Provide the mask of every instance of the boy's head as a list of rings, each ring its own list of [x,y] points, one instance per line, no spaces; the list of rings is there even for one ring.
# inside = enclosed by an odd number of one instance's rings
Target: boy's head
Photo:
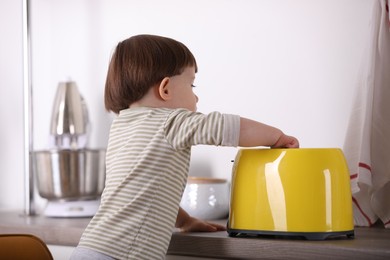
[[[158,84],[166,77],[170,77],[181,74],[185,68],[191,66],[197,70],[197,66],[196,61],[193,55],[185,45],[175,40],[161,36],[149,35],[138,35],[129,38],[119,43],[116,48],[112,56],[107,75],[105,90],[105,103],[106,109],[117,113],[121,110],[128,108],[134,102],[139,100],[148,92],[150,88]]]

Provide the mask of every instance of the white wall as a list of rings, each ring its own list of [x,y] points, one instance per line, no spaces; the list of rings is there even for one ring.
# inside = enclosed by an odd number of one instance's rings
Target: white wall
[[[34,150],[47,148],[51,107],[58,82],[70,77],[76,81],[88,104],[92,125],[90,147],[105,147],[112,115],[105,112],[103,105],[103,93],[105,77],[110,55],[117,42],[137,33],[159,34],[172,37],[186,44],[196,56],[199,67],[196,83],[196,92],[200,98],[198,110],[206,113],[215,110],[243,115],[279,127],[288,133],[299,137],[302,147],[342,147],[361,57],[368,32],[371,5],[374,0],[261,0],[212,0],[183,1],[177,0],[146,0],[140,1],[110,0],[31,0],[32,6],[33,79],[34,111]],[[2,123],[0,130],[0,209],[23,209],[23,105],[22,66],[21,1],[1,0],[0,9],[1,58],[0,63],[0,119]],[[207,147],[194,147],[190,174],[230,178],[231,159],[235,157],[236,149]]]
[[[23,208],[24,189],[23,186],[23,119],[23,94],[22,59],[22,24],[21,1],[5,0],[1,0],[0,5],[0,107],[0,188],[0,209],[9,208]]]

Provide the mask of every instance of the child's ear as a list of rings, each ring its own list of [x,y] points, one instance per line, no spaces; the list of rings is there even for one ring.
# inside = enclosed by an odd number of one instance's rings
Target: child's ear
[[[171,93],[169,81],[170,81],[169,77],[165,77],[161,82],[158,88],[158,92],[160,97],[165,101],[171,99]]]

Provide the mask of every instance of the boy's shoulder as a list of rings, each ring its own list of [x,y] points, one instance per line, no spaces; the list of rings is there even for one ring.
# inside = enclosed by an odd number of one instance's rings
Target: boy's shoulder
[[[137,107],[133,108],[128,108],[120,111],[118,115],[118,117],[125,117],[130,115],[132,116],[136,115],[155,114],[164,114],[179,113],[187,111],[189,112],[188,110],[184,109],[176,109],[161,107]]]
[[[186,109],[180,108],[176,108],[174,109],[161,107],[163,108],[143,107],[137,107],[135,108],[131,108],[125,109],[120,111],[118,115],[114,121],[140,120],[156,118],[159,118],[167,120],[171,120],[177,117],[190,117],[193,115],[198,115],[202,114],[198,112],[193,112]]]

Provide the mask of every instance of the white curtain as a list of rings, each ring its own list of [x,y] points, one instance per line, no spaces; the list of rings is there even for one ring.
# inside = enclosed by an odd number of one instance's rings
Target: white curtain
[[[357,85],[357,92],[351,114],[344,147],[344,151],[349,167],[353,197],[354,219],[356,226],[371,226],[379,219],[383,222],[386,228],[390,228],[390,27],[389,0],[373,0],[372,19],[370,25],[370,36],[367,40],[366,50],[363,57]]]

